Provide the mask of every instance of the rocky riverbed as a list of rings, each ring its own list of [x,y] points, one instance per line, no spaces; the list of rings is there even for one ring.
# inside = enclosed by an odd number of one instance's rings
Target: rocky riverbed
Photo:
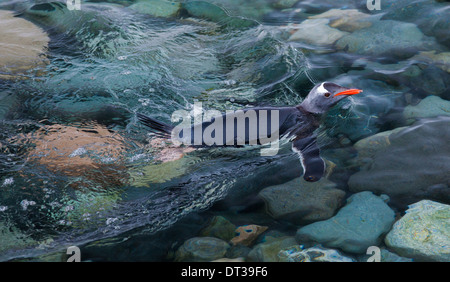
[[[1,261],[61,261],[68,245],[80,246],[84,261],[235,261],[282,262],[338,261],[347,262],[372,260],[375,253],[380,261],[450,261],[450,31],[450,4],[446,1],[422,0],[382,0],[381,10],[369,10],[365,1],[256,0],[196,1],[185,0],[82,1],[82,10],[68,10],[65,1],[31,3],[18,0],[0,0],[0,166],[0,257]],[[135,113],[139,112],[169,122],[177,110],[191,111],[195,102],[201,102],[205,109],[222,111],[260,105],[298,105],[315,84],[328,81],[365,91],[334,108],[324,117],[317,134],[322,156],[327,165],[326,177],[315,183],[304,182],[298,157],[285,145],[275,157],[261,157],[258,150],[245,148],[196,150],[175,146],[152,135],[137,121]]]

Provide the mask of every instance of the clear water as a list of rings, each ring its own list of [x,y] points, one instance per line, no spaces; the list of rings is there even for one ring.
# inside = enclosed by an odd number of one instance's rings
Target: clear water
[[[47,56],[50,61],[40,75],[17,81],[0,80],[0,145],[0,229],[4,237],[0,253],[0,261],[25,257],[37,258],[64,250],[70,245],[82,246],[97,241],[84,258],[95,260],[166,260],[166,254],[149,244],[146,251],[158,254],[145,256],[123,242],[162,240],[166,247],[192,237],[200,222],[212,214],[236,214],[236,210],[251,210],[235,217],[236,221],[247,223],[252,216],[252,201],[259,190],[270,185],[282,183],[299,176],[301,172],[297,157],[285,145],[275,157],[260,157],[258,149],[212,149],[196,151],[170,165],[162,166],[156,158],[156,153],[149,148],[147,130],[136,121],[134,113],[140,112],[169,123],[173,111],[192,109],[194,102],[202,102],[205,109],[231,110],[254,105],[294,105],[299,104],[315,83],[328,80],[365,89],[360,97],[349,100],[330,112],[319,133],[324,155],[338,165],[330,179],[347,192],[347,179],[356,169],[347,159],[355,155],[351,148],[353,143],[367,136],[402,125],[397,116],[408,103],[405,93],[413,100],[427,96],[420,87],[390,79],[390,74],[383,73],[383,64],[374,76],[353,62],[363,59],[386,64],[397,64],[398,58],[386,56],[370,57],[339,52],[311,53],[311,47],[287,41],[285,25],[301,22],[306,16],[337,7],[356,8],[367,13],[361,1],[347,1],[345,5],[339,2],[302,1],[290,9],[273,8],[268,0],[248,1],[231,1],[213,1],[241,20],[237,23],[187,17],[153,17],[130,9],[128,1],[83,2],[82,9],[64,18],[48,19],[23,13],[19,15],[37,24],[47,31],[51,39]],[[43,155],[34,155],[42,138],[68,138],[50,134],[49,128],[62,133],[61,125],[69,131],[78,129],[77,133],[87,132],[114,144],[118,154],[109,155],[109,150],[91,156],[82,146],[74,149],[70,156],[79,160],[93,159],[102,165],[52,167]],[[20,13],[32,5],[31,1],[1,1],[2,8]],[[439,94],[447,91],[450,80],[447,72],[437,72],[441,80],[432,75],[426,81],[432,85],[444,84],[444,90],[437,87]],[[296,232],[293,227],[262,216],[253,220]],[[98,133],[102,129],[114,134],[113,138]],[[438,44],[442,50],[449,51],[445,41]],[[420,18],[411,17],[411,21],[424,25]],[[404,70],[399,64],[394,71],[400,73]],[[443,13],[437,8],[427,13]]]

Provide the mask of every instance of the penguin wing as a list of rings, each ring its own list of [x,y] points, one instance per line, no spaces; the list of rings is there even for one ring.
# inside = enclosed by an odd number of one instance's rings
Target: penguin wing
[[[305,138],[296,138],[292,143],[292,150],[298,154],[304,171],[303,177],[306,181],[310,182],[314,182],[319,180],[323,175],[325,171],[325,163],[320,156],[320,150],[317,144],[317,140],[314,136],[310,136]]]

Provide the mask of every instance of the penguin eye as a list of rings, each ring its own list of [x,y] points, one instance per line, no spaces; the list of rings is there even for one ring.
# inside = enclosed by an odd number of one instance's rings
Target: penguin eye
[[[331,96],[331,93],[328,92],[323,95],[328,98],[329,97]]]

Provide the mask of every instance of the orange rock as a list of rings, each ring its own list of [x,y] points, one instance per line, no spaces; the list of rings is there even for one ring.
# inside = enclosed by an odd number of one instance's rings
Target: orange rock
[[[237,236],[231,239],[231,243],[234,245],[240,244],[246,246],[250,246],[258,236],[267,230],[268,228],[267,226],[251,225],[245,225],[237,228],[235,232],[237,233]]]
[[[45,166],[50,170],[56,173],[60,173],[68,176],[83,177],[85,181],[92,181],[96,184],[111,185],[123,185],[127,178],[126,168],[124,164],[123,157],[127,146],[123,137],[116,133],[110,131],[104,126],[97,124],[93,124],[87,127],[79,127],[60,125],[53,125],[44,127],[31,134],[26,135],[35,146],[29,153],[29,161],[37,163]]]

